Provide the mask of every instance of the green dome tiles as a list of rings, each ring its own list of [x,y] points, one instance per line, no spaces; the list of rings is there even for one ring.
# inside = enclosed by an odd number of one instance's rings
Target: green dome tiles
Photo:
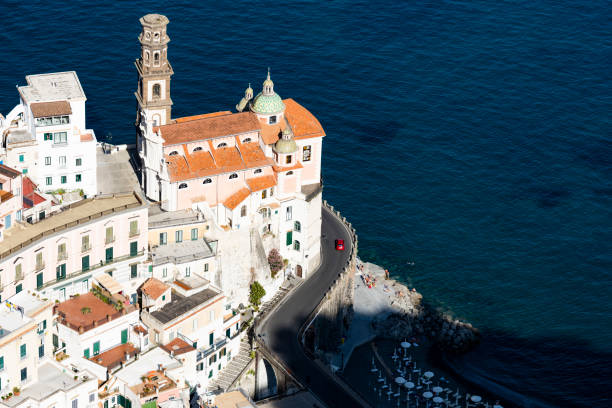
[[[274,151],[278,153],[284,154],[288,154],[296,152],[298,150],[298,146],[293,138],[292,138],[288,140],[284,139],[281,139],[276,142],[274,146]]]
[[[285,110],[285,106],[281,98],[278,94],[274,93],[270,95],[264,95],[263,93],[259,93],[254,99],[252,104],[252,108],[253,112],[260,114],[274,114],[279,113]]]

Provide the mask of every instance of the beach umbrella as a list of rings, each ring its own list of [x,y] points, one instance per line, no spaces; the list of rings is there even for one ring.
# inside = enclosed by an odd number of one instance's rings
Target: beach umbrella
[[[423,397],[427,399],[432,398],[433,396],[433,395],[430,391],[426,391],[423,393]]]
[[[432,391],[437,394],[443,391],[443,388],[438,386],[434,386],[436,387],[433,387]]]
[[[444,400],[440,397],[437,396],[433,398],[433,402],[437,404],[439,404],[443,402]]]
[[[477,395],[473,395],[472,397],[471,395],[471,401],[475,403],[479,403],[482,399],[481,397]]]
[[[433,376],[434,378],[434,373],[430,371],[427,371],[423,374],[426,378],[431,379]]]
[[[400,385],[405,383],[406,382],[405,378],[401,377],[397,377],[396,379],[395,377],[395,382]]]

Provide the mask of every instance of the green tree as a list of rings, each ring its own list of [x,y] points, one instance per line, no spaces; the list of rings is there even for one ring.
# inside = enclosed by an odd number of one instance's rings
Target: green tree
[[[258,282],[256,281],[250,285],[250,292],[249,299],[252,304],[256,306],[258,306],[260,303],[262,297],[265,296],[266,292],[262,285]]]

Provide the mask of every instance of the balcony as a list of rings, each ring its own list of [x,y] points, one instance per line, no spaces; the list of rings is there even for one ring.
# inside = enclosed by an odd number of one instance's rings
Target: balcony
[[[68,259],[68,253],[66,252],[60,252],[57,257],[58,261],[62,261]]]
[[[41,262],[37,262],[35,266],[34,272],[38,272],[44,269],[45,267],[45,262],[43,261]]]
[[[140,235],[140,231],[138,229],[136,230],[130,230],[129,232],[129,236],[130,238]]]
[[[197,357],[197,361],[204,359],[213,353],[220,349],[227,344],[228,340],[227,336],[222,338],[216,339],[216,340],[213,344],[213,345],[205,349],[203,348],[199,350],[198,349]]]
[[[59,277],[42,285],[39,290],[43,290],[61,281],[74,278],[100,268],[116,263],[132,259],[144,255],[144,250],[138,252],[135,256],[127,255],[113,258],[113,259],[106,262],[102,261],[90,265],[89,268],[75,271],[71,273],[66,274],[65,276]]]
[[[105,240],[105,244],[110,244],[114,242],[115,242],[115,237],[114,235],[112,236],[106,236]]]
[[[81,246],[81,253],[84,253],[89,251],[90,249],[91,251],[91,245],[89,244],[85,244]]]

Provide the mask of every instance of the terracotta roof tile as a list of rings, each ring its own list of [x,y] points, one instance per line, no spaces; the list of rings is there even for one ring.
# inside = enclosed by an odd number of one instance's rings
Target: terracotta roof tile
[[[0,202],[4,202],[13,197],[15,196],[10,192],[4,190],[0,190]]]
[[[272,175],[268,175],[270,176],[265,176],[248,179],[246,181],[251,191],[254,192],[273,187],[276,185],[276,178]]]
[[[314,137],[321,137],[326,135],[320,123],[313,114],[293,99],[289,98],[284,100],[286,108],[285,115],[292,129],[296,140]]]
[[[280,134],[284,129],[285,125],[285,121],[272,125],[266,124],[264,118],[261,122],[261,137],[265,145],[275,144],[274,143],[279,140]]]
[[[80,137],[80,141],[82,142],[86,142],[93,141],[94,139],[93,135],[90,133],[86,133],[88,134],[81,134]]]
[[[165,141],[164,146],[179,144],[225,136],[229,136],[254,131],[259,131],[261,127],[254,114],[250,112],[242,112],[244,113],[229,114],[217,116],[211,116],[169,124],[157,127],[153,131],[161,130],[162,137]]]
[[[18,171],[14,169],[3,164],[0,164],[0,174],[1,174],[12,179],[13,179],[22,174]]]
[[[290,167],[285,167],[275,166],[273,167],[274,171],[279,172],[285,172],[289,171],[303,168],[303,166],[299,161],[292,166]]]
[[[22,192],[24,200],[23,205],[26,208],[32,208],[32,206],[39,204],[47,200],[34,191],[37,190],[37,185],[27,176],[22,178]]]
[[[71,108],[69,102],[65,101],[56,101],[52,102],[47,102],[31,103],[30,108],[35,118],[55,116],[62,115],[68,115],[72,113]]]
[[[155,278],[150,278],[141,285],[141,291],[143,292],[153,299],[157,299],[165,292],[170,288],[166,284]]]
[[[96,356],[91,357],[90,360],[91,361],[109,369],[112,369],[120,365],[121,363],[126,361],[126,353],[131,357],[138,353],[140,350],[129,343],[125,343],[108,350]]]
[[[216,112],[191,116],[186,117],[176,118],[174,120],[175,123],[181,123],[190,121],[195,120],[207,118],[221,116],[232,114],[232,112],[230,111],[219,111],[221,112]]]
[[[148,332],[144,327],[140,325],[135,325],[133,329],[135,333],[141,333],[145,335],[149,333]]]
[[[271,165],[275,162],[270,158],[266,157],[264,152],[260,147],[258,143],[241,143],[238,137],[236,137],[236,142],[239,147],[240,152],[243,160],[249,168],[263,166],[267,165]]]
[[[217,166],[222,172],[226,172],[233,171],[247,168],[241,157],[240,153],[236,147],[223,147],[216,149],[212,149],[214,159]]]
[[[167,344],[162,346],[162,347],[166,352],[170,353],[172,352],[174,356],[197,350],[193,346],[189,344],[180,338],[177,337]]]
[[[241,188],[241,189],[229,197],[224,201],[224,206],[231,210],[233,210],[234,209],[250,195],[250,190],[246,188]]]

